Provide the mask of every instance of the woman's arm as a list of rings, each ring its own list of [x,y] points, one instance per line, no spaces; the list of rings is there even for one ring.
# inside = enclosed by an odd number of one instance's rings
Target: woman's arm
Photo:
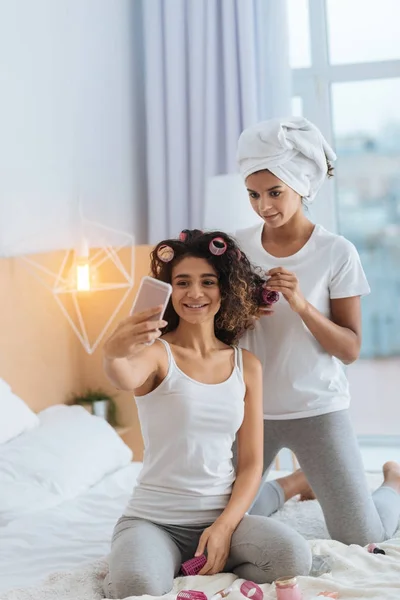
[[[307,327],[326,352],[339,359],[346,364],[350,364],[358,358],[361,345],[361,307],[360,296],[336,299],[330,300],[331,312],[331,319],[324,316],[304,298],[296,276],[282,267],[278,267],[268,272],[271,277],[266,288],[282,293],[294,311],[297,312]]]
[[[165,325],[166,321],[155,321],[150,319],[161,309],[157,307],[128,318],[120,322],[116,329],[106,342],[103,351],[104,361],[103,359],[105,373],[113,385],[119,389],[133,391],[139,388],[158,373],[159,361],[163,354],[163,349],[156,345],[147,346],[148,342],[154,341],[161,335],[160,328]]]
[[[261,364],[257,358],[247,351],[243,351],[244,378],[246,387],[244,419],[237,436],[238,450],[238,459],[236,471],[236,478],[230,499],[225,509],[217,520],[202,533],[195,556],[199,556],[207,549],[207,561],[199,575],[211,575],[222,571],[229,554],[231,539],[233,533],[252,503],[257,493],[260,484],[263,466],[263,418],[262,395],[262,375]]]
[[[246,389],[244,417],[242,425],[237,434],[237,456],[236,477],[230,500],[217,522],[226,525],[230,530],[234,531],[253,501],[259,489],[263,470],[263,412],[262,389],[262,369],[260,361],[251,353],[243,349],[243,366]]]
[[[331,300],[331,320],[322,315],[317,309],[307,302],[303,310],[298,313],[307,327],[326,352],[339,359],[346,364],[350,364],[358,358],[361,345],[361,304],[359,296]]]

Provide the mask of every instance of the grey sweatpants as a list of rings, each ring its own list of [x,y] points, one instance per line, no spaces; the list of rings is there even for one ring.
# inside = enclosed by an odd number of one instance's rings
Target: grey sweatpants
[[[264,458],[265,478],[276,455],[283,448],[288,448],[294,452],[321,505],[329,532],[332,538],[347,544],[365,545],[371,542],[380,542],[393,536],[399,523],[400,513],[400,496],[394,489],[383,485],[371,495],[368,487],[358,443],[347,410],[314,417],[289,420],[264,420]],[[264,481],[250,512],[253,515],[270,516],[284,504],[284,494],[279,484]]]
[[[200,536],[207,525],[195,526],[175,526],[157,525],[149,521],[130,517],[121,517],[114,530],[109,558],[109,572],[104,584],[104,591],[107,598],[125,598],[132,595],[138,596],[146,594],[157,596],[163,595],[172,589],[174,577],[178,574],[181,564],[194,556]],[[229,558],[225,568],[225,572],[233,572],[242,578],[259,583],[268,583],[282,576],[308,575],[312,561],[311,552],[307,543],[299,534],[278,521],[264,517],[246,515],[233,534]]]

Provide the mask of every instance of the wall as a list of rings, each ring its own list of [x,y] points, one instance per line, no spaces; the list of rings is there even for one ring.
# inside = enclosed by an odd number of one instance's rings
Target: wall
[[[85,214],[89,219],[136,234],[136,243],[143,243],[146,234],[145,179],[144,152],[136,140],[141,137],[145,123],[142,115],[144,87],[142,81],[140,49],[141,23],[138,3],[127,0],[13,0],[0,2],[0,256],[12,256],[30,252],[41,252],[74,246],[78,215],[78,197],[82,202]]]
[[[78,349],[79,362],[82,376],[81,383],[82,389],[101,387],[114,395],[117,405],[117,417],[120,425],[129,425],[133,428],[122,438],[133,450],[135,460],[141,460],[143,455],[143,445],[133,393],[117,392],[105,377],[102,365],[102,353],[100,348],[92,355],[88,355],[80,345]],[[99,299],[88,297],[87,304],[82,306],[89,331],[94,335],[104,323],[105,316],[112,312],[117,297],[110,292],[104,292]],[[118,316],[111,327],[110,332],[115,327],[118,321],[128,316],[135,295],[142,277],[149,274],[150,266],[149,257],[151,246],[137,246],[135,250],[135,286],[119,312]]]
[[[382,436],[395,436],[399,439],[400,430],[399,426],[400,422],[399,382],[400,374],[400,358],[395,357],[386,359],[361,359],[349,367],[348,374],[352,397],[351,412],[357,434],[365,436],[377,435]]]
[[[80,344],[49,290],[40,283],[25,267],[22,259],[0,259],[0,377],[9,383],[14,390],[36,413],[53,404],[67,402],[71,393],[82,391],[89,387],[105,389],[115,395],[118,411],[119,424],[133,427],[124,437],[124,441],[133,449],[136,461],[142,459],[143,447],[133,394],[118,392],[108,383],[103,372],[101,344],[93,355],[88,355]],[[97,294],[88,294],[80,299],[82,312],[90,337],[96,336],[112,312],[118,299],[114,293],[105,291]],[[150,246],[135,247],[135,284],[110,328],[109,333],[119,320],[128,316],[140,279],[149,273],[149,260]],[[33,257],[52,269],[56,269],[62,259],[63,253],[51,253]],[[125,265],[131,250],[127,250],[121,257]]]
[[[145,127],[142,58],[141,3],[124,0],[14,0],[0,3],[0,256],[9,257],[49,251],[46,261],[57,263],[59,258],[52,251],[76,246],[79,219],[78,200],[88,219],[134,235],[136,245],[146,240],[146,163],[142,145],[136,141],[142,139]],[[106,385],[102,377],[99,349],[92,358],[84,353],[51,294],[24,270],[20,261],[0,259],[0,374],[33,409],[38,411],[51,404],[64,401],[70,393],[92,385]],[[92,316],[91,323],[94,331],[104,317],[93,298],[84,306],[85,317]],[[124,423],[136,422],[132,398],[121,401],[120,415]],[[92,245],[103,243],[101,230],[89,227],[87,236]],[[120,313],[125,314],[129,307],[129,298]],[[131,434],[130,444],[135,445],[137,438]],[[136,272],[139,279],[141,270],[139,259]],[[108,299],[102,298],[106,313]],[[148,271],[146,255],[143,270]],[[112,234],[106,241],[113,244]]]
[[[37,412],[50,405],[64,402],[72,391],[80,387],[82,382],[79,366],[78,346],[74,335],[49,291],[36,280],[24,267],[22,261],[15,259],[0,259],[0,377],[9,383],[13,389],[31,408]],[[49,259],[47,265],[55,267],[62,257],[55,252]]]

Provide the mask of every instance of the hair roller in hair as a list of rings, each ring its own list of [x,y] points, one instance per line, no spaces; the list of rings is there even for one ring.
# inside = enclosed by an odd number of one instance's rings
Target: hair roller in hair
[[[157,252],[157,256],[159,260],[165,263],[167,263],[173,260],[174,256],[174,251],[170,246],[166,245],[163,245],[158,248]]]
[[[263,286],[260,292],[260,299],[262,304],[265,305],[270,305],[276,303],[279,299],[279,293],[275,291],[270,290],[266,290]]]
[[[225,241],[222,237],[217,237],[212,239],[209,245],[209,249],[212,254],[216,256],[218,256],[222,255],[226,252],[227,248],[227,244]]]
[[[179,240],[182,242],[186,242],[188,234],[186,234],[188,233],[184,230],[180,232],[179,236]]]

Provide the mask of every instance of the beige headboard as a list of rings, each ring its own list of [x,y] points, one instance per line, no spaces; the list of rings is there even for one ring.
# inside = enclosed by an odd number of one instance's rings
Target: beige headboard
[[[91,356],[84,351],[49,290],[39,283],[24,267],[18,258],[0,259],[0,377],[9,383],[14,391],[36,412],[54,404],[67,402],[71,392],[81,391],[88,387],[102,387],[117,394],[118,413],[121,424],[132,425],[132,432],[128,435],[138,461],[142,456],[142,444],[134,402],[130,394],[118,393],[109,385],[103,373],[101,347]],[[88,295],[82,306],[82,311],[90,329],[98,329],[104,321],[105,315],[111,314],[115,295],[101,291],[102,296]],[[128,315],[140,278],[149,273],[149,246],[137,246],[135,250],[135,287],[120,310],[117,320]],[[54,266],[60,263],[60,253],[55,253],[46,257],[47,263],[54,261]]]

